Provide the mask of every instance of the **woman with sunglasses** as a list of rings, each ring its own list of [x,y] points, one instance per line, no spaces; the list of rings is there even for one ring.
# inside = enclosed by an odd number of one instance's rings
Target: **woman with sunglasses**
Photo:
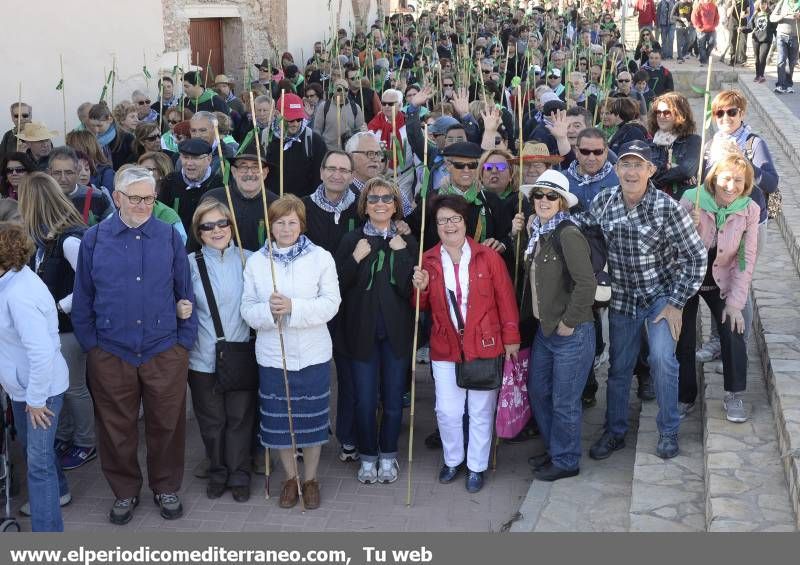
[[[178,146],[179,142],[174,132],[174,127],[181,122],[190,120],[194,112],[188,108],[184,108],[182,112],[178,106],[170,108],[166,112],[164,122],[167,128],[161,137],[161,147],[166,151],[174,155],[176,160],[178,157]],[[242,101],[246,104],[248,102]]]
[[[401,194],[394,184],[378,177],[367,182],[359,197],[358,212],[366,221],[362,229],[349,232],[343,237],[336,254],[336,260],[342,297],[342,307],[335,334],[337,351],[350,358],[355,401],[357,447],[361,464],[357,477],[361,483],[392,483],[398,479],[398,440],[401,429],[403,403],[412,344],[413,312],[409,304],[412,292],[411,279],[418,246],[414,236],[398,234],[396,222],[402,218]],[[382,401],[383,415],[379,426],[376,417],[379,394]]]
[[[696,178],[700,156],[701,138],[695,132],[695,124],[689,103],[685,96],[677,92],[669,92],[655,98],[647,118],[647,129],[653,137],[651,144],[653,162],[658,168],[652,179],[653,184],[659,189],[679,200],[686,189],[696,185]]]
[[[139,123],[134,130],[134,139],[132,145],[132,150],[136,160],[145,153],[160,151],[161,147],[160,134],[157,123]]]
[[[317,474],[322,445],[328,442],[330,386],[330,364],[332,356],[332,345],[327,323],[335,316],[341,301],[335,263],[329,252],[311,242],[304,233],[306,228],[306,210],[302,201],[293,195],[287,195],[271,203],[268,213],[271,228],[272,248],[265,245],[250,257],[245,268],[244,289],[241,312],[248,325],[257,330],[256,350],[260,380],[260,439],[263,446],[277,450],[287,479],[283,484],[279,502],[280,508],[291,508],[299,502],[298,480],[290,424],[293,425],[295,447],[303,448],[304,481],[302,487],[304,509],[316,509],[320,503],[320,492]],[[285,349],[281,348],[278,323],[283,330]],[[288,379],[289,397],[287,402],[285,379]],[[290,402],[292,419],[290,423],[288,408]],[[284,363],[288,373],[283,372]]]
[[[215,375],[216,365],[215,347],[217,340],[214,321],[198,264],[204,263],[226,342],[246,342],[250,340],[250,329],[240,313],[244,283],[242,262],[239,250],[232,241],[232,216],[229,207],[210,197],[202,201],[194,212],[191,228],[193,236],[201,246],[200,250],[188,256],[198,318],[198,338],[189,354],[189,385],[191,389],[192,403],[209,463],[206,494],[209,499],[219,499],[229,487],[236,502],[246,502],[250,495],[250,450],[255,422],[256,404],[256,390],[219,392],[215,390],[216,379]],[[248,258],[252,252],[245,250],[243,255]]]
[[[569,209],[578,204],[578,198],[569,192],[569,181],[563,174],[551,170],[545,172],[534,184],[532,195],[535,214],[530,224],[525,266],[526,279],[530,279],[530,302],[538,327],[531,352],[528,394],[544,442],[545,452],[529,459],[537,480],[550,481],[578,475],[580,462],[581,396],[595,356],[595,333],[593,307],[596,284],[587,242],[577,226],[570,221]]]
[[[0,160],[0,197],[7,198],[16,199],[18,190],[21,182],[27,175],[37,171],[32,159],[25,153],[21,152],[13,152],[3,156]]]
[[[654,50],[661,51],[661,46],[659,42],[654,39],[652,31],[650,27],[644,27],[640,29],[640,36],[634,54],[634,58],[641,66],[648,62],[650,52]]]
[[[725,393],[723,405],[727,420],[737,423],[746,422],[748,416],[741,394],[746,390],[748,365],[746,335],[747,322],[744,313],[756,260],[759,235],[758,225],[759,207],[749,196],[753,188],[753,169],[748,161],[739,154],[731,153],[717,162],[707,176],[703,185],[685,192],[680,204],[691,216],[708,252],[708,264],[705,278],[698,293],[688,300],[683,310],[683,324],[676,352],[679,363],[679,410],[682,417],[693,408],[697,395],[696,360],[696,317],[701,296],[711,311],[719,333]],[[699,208],[694,205],[699,201]]]
[[[420,310],[429,311],[432,321],[430,344],[430,358],[435,387],[437,421],[443,448],[443,463],[438,478],[441,484],[453,483],[464,466],[466,471],[465,487],[468,492],[476,493],[482,489],[489,460],[498,390],[471,390],[457,386],[456,364],[463,361],[516,356],[519,350],[519,316],[511,280],[502,258],[494,251],[468,236],[467,225],[469,203],[455,194],[439,194],[432,199],[429,212],[441,241],[424,253],[422,269],[414,267],[413,284],[420,292]],[[468,439],[464,437],[465,404],[468,417]]]

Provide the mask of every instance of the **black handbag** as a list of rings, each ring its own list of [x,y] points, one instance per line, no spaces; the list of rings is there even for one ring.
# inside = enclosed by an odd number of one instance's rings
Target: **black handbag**
[[[455,312],[461,344],[461,361],[456,363],[456,382],[458,387],[470,390],[486,391],[499,389],[502,383],[504,355],[491,358],[478,358],[468,361],[464,361],[463,340],[465,324],[454,292],[448,288],[447,292]]]
[[[247,342],[226,342],[217,305],[211,285],[206,264],[202,255],[199,250],[195,255],[201,280],[209,307],[217,339],[215,346],[215,359],[216,363],[214,392],[219,394],[227,392],[240,391],[253,391],[258,390],[259,381],[258,374],[258,367],[255,354],[255,343],[252,334]]]

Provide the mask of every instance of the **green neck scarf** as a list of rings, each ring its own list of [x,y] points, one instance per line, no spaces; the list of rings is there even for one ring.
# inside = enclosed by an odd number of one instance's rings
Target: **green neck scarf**
[[[505,200],[507,197],[516,192],[513,187],[511,183],[508,186],[499,196],[501,200]]]
[[[709,212],[715,215],[715,221],[717,230],[721,229],[730,215],[745,210],[751,201],[750,196],[741,196],[734,200],[731,204],[726,207],[720,207],[713,196],[702,185],[698,188],[694,188],[686,191],[683,197],[692,202],[696,202],[698,189],[700,193],[699,205],[702,210]],[[738,251],[738,255],[739,271],[745,271],[745,260],[744,249],[745,237],[742,233]]]

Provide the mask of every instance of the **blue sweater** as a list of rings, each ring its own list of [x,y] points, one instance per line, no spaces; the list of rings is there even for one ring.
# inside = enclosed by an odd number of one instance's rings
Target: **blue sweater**
[[[43,407],[48,398],[62,393],[67,389],[69,382],[68,368],[61,353],[56,306],[53,298],[43,281],[26,266],[19,271],[8,271],[0,277],[0,384],[13,400],[24,402],[33,407]],[[23,421],[16,425],[24,425]]]
[[[603,190],[607,188],[619,185],[619,180],[613,168],[604,178],[588,183],[575,172],[576,168],[571,167],[564,173],[569,182],[570,192],[577,196],[583,210],[588,210],[593,199],[598,194]]]
[[[75,336],[85,351],[98,347],[135,366],[139,366],[178,343],[188,351],[193,347],[197,334],[197,316],[195,312],[188,320],[177,320],[176,302],[181,299],[194,300],[189,265],[183,243],[177,231],[171,226],[152,217],[136,229],[124,225],[118,213],[86,231],[81,245],[73,295],[72,318]]]

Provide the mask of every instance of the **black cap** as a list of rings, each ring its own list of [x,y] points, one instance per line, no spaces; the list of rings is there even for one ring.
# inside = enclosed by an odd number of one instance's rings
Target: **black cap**
[[[622,145],[619,151],[618,159],[621,159],[626,156],[632,155],[649,162],[652,162],[652,155],[650,145],[646,142],[639,140],[633,140]]]
[[[453,157],[472,158],[476,159],[481,157],[482,153],[481,147],[478,144],[470,142],[456,142],[458,143],[451,144],[445,147],[442,152],[442,155],[446,157]]]
[[[198,138],[191,138],[193,139],[188,139],[181,142],[178,147],[179,153],[197,156],[211,154],[212,152],[212,146],[207,142]]]

